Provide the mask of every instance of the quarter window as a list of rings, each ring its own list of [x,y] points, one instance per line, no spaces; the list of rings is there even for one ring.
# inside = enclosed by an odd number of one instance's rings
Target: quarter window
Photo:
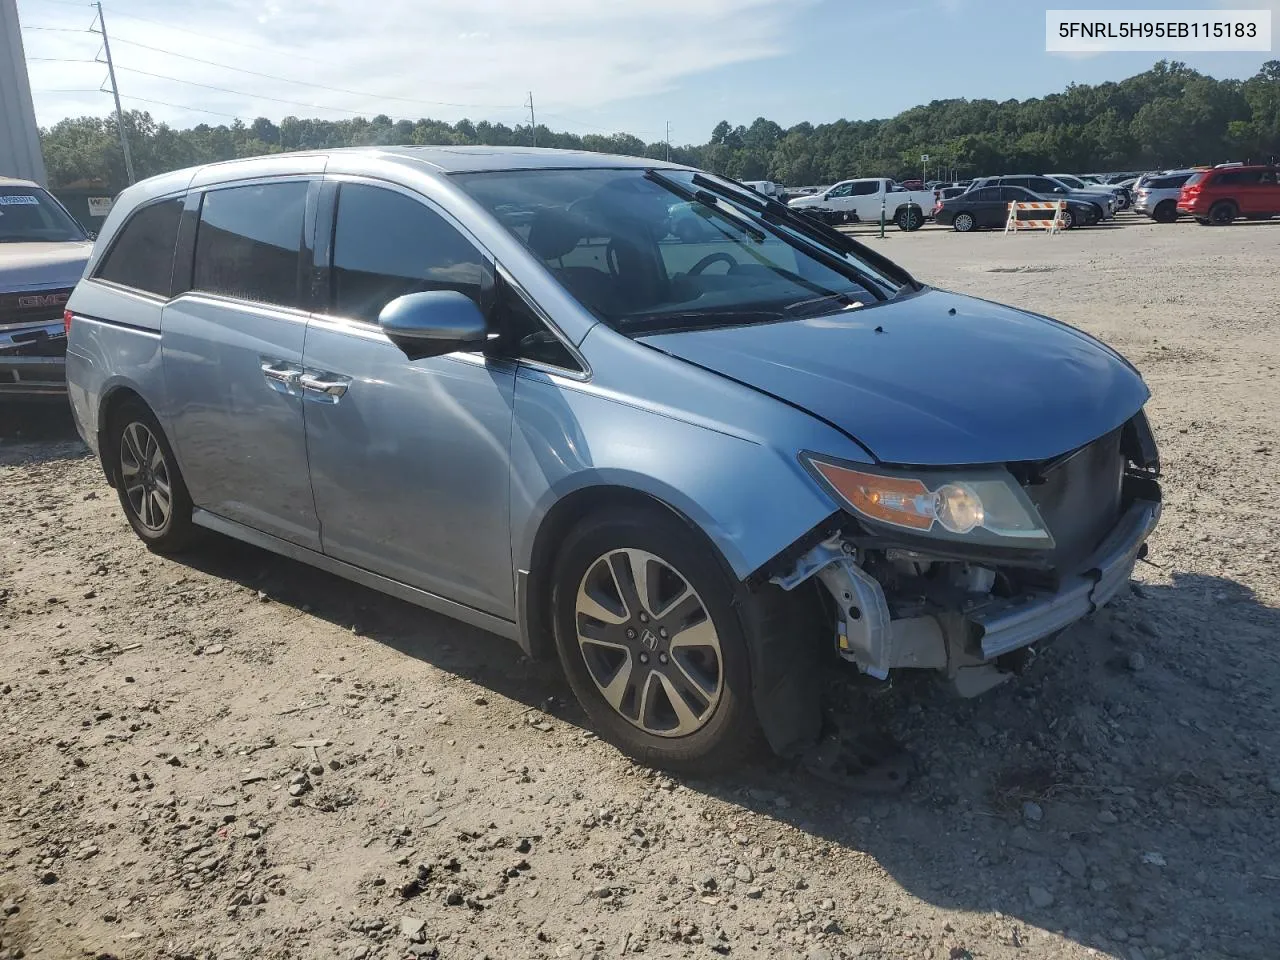
[[[135,212],[121,229],[98,270],[97,278],[130,288],[166,297],[172,294],[172,268],[179,223],[184,205],[183,198],[172,198],[146,205]]]
[[[397,297],[411,293],[438,290],[456,290],[472,298],[481,308],[485,273],[484,260],[475,246],[443,218],[422,203],[392,190],[360,184],[343,184],[339,194],[333,246],[333,313],[375,323],[382,308]]]
[[[305,206],[308,183],[300,180],[210,190],[204,195],[196,244],[193,288],[246,300],[289,307],[300,307],[298,282]]]

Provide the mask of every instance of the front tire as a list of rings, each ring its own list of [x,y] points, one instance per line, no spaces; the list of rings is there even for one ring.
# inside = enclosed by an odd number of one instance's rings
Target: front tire
[[[146,406],[138,401],[127,401],[111,415],[108,438],[112,469],[118,497],[127,519],[137,535],[152,550],[159,553],[179,552],[189,546],[197,532],[191,520],[192,503],[172,450],[156,418]]]
[[[656,507],[619,509],[590,516],[575,527],[564,541],[554,568],[552,598],[556,645],[568,682],[598,732],[624,752],[649,765],[691,774],[733,768],[758,748],[760,733],[752,702],[749,652],[746,636],[733,603],[735,584],[710,547],[673,515]]]

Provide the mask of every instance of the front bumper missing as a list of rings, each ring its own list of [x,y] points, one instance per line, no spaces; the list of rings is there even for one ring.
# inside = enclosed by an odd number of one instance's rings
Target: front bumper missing
[[[1064,628],[1097,610],[1110,600],[1128,580],[1150,534],[1158,523],[1162,507],[1159,502],[1139,501],[1133,505],[1085,564],[1081,572],[1069,579],[1057,593],[996,602],[966,617],[982,631],[980,641],[983,658],[989,660],[1029,645]]]
[[[931,616],[892,620],[881,584],[857,564],[856,551],[838,534],[808,551],[788,574],[774,577],[772,582],[789,591],[817,575],[836,603],[837,650],[841,656],[856,663],[865,673],[884,679],[891,668],[939,668],[957,675],[1049,637],[1099,609],[1126,584],[1149,536],[1157,524],[1161,510],[1160,502],[1139,500],[1132,505],[1077,573],[1065,580],[1058,592],[1028,594],[1010,599],[990,597],[979,606]]]

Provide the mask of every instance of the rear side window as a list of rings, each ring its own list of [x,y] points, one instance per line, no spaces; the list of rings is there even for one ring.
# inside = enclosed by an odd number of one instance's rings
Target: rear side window
[[[196,241],[193,289],[247,300],[289,307],[299,307],[299,267],[307,189],[306,181],[291,181],[211,190],[204,195]]]
[[[179,223],[184,205],[183,199],[179,197],[163,200],[143,206],[128,219],[105,256],[96,274],[97,278],[136,290],[166,297],[172,294],[172,268]]]
[[[851,194],[855,196],[872,195],[877,194],[880,185],[874,181],[856,183],[852,185]],[[903,189],[899,187],[895,189]]]
[[[454,227],[422,203],[394,191],[361,184],[343,184],[339,194],[333,246],[333,313],[375,323],[381,310],[388,302],[408,293],[453,289],[469,296],[483,309],[481,294],[485,272],[484,260],[478,249]]]

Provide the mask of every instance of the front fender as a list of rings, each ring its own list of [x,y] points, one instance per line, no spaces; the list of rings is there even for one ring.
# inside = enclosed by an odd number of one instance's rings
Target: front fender
[[[517,381],[512,442],[512,550],[515,569],[529,571],[539,527],[557,502],[587,487],[617,487],[645,494],[670,506],[698,526],[718,550],[736,578],[743,580],[834,512],[834,505],[800,466],[792,452],[645,409],[585,388],[569,387],[542,374],[522,374]]]

